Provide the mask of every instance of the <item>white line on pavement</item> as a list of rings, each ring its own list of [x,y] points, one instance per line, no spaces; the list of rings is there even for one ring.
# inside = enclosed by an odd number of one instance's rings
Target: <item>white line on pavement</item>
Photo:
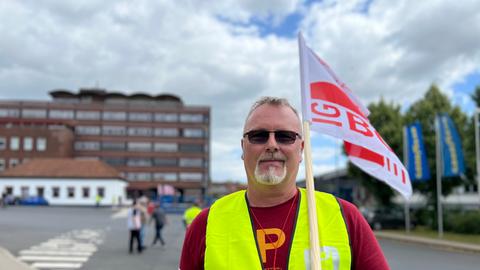
[[[86,262],[88,259],[88,257],[69,257],[49,256],[20,256],[19,259],[23,261],[40,261],[59,262]]]
[[[51,263],[41,262],[39,263],[33,263],[31,266],[37,269],[76,269],[81,267],[83,265],[80,263]]]
[[[19,252],[22,255],[51,255],[70,256],[89,256],[93,254],[93,252],[70,251],[50,250],[23,250]]]

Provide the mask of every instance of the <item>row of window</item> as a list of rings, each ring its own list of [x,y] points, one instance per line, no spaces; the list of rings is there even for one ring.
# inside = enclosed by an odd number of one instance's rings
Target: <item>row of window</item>
[[[208,122],[208,118],[206,115],[198,113],[158,113],[136,112],[113,111],[109,111],[65,110],[52,109],[48,110],[44,109],[14,109],[0,108],[0,117],[44,118],[57,119],[67,119],[90,120],[97,120],[120,121],[149,122],[153,121],[158,122],[172,122],[195,123],[204,123]]]
[[[17,151],[21,149],[24,151],[34,151],[32,150],[41,151],[45,151],[47,148],[47,141],[45,137],[39,137],[35,138],[26,136],[22,138],[15,136],[9,138],[8,143],[6,137],[0,137],[0,150],[5,150],[7,149],[13,151]]]
[[[200,181],[204,180],[204,174],[195,172],[183,172],[179,173],[169,172],[165,173],[165,172],[160,173],[140,172],[130,172],[124,173],[124,177],[126,177],[130,181],[149,181],[153,180],[174,181],[178,180],[183,181]]]
[[[74,146],[76,151],[96,151],[100,150],[111,151],[127,151],[152,152],[174,152],[195,153],[199,153],[208,152],[208,146],[204,144],[184,144],[157,142],[159,143],[143,142],[120,142],[106,141],[102,142],[94,141],[77,141]]]
[[[24,159],[22,160],[15,158],[11,158],[6,160],[4,159],[0,159],[0,171],[4,171],[7,167],[7,163],[8,164],[8,168],[12,168],[19,164],[19,163],[28,161],[28,159]]]
[[[93,135],[116,136],[144,136],[167,137],[176,137],[180,136],[190,138],[203,138],[206,134],[204,130],[200,128],[184,128],[180,130],[177,128],[161,128],[139,127],[111,126],[106,125],[102,126],[95,126],[75,126],[75,133],[79,135]]]
[[[76,187],[66,187],[63,191],[66,195],[67,198],[76,198],[76,194],[81,194],[81,198],[85,198],[84,199],[93,197],[93,194],[91,194],[91,187],[81,187],[81,190],[77,192]],[[21,197],[26,197],[34,195],[41,197],[45,197],[45,187],[41,186],[36,187],[36,194],[30,194],[30,186],[21,186],[20,191]],[[53,198],[58,198],[62,196],[62,190],[59,186],[55,186],[50,188],[49,192],[50,192],[49,196]],[[96,187],[96,195],[103,197],[105,196],[105,187]],[[14,187],[8,185],[5,189],[8,196],[14,194]]]
[[[112,157],[106,157],[101,159],[106,163],[113,166],[118,166],[141,167],[151,167],[153,166],[158,167],[191,167],[198,168],[207,167],[208,163],[201,158],[147,158],[134,158]]]

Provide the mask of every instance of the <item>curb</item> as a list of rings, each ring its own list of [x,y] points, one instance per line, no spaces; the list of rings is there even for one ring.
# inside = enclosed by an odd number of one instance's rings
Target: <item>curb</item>
[[[480,253],[480,245],[462,243],[453,241],[427,238],[423,237],[405,235],[375,231],[374,233],[377,238],[383,239],[387,239],[405,242],[412,243],[420,244],[433,247],[450,250],[468,252],[476,253]]]
[[[16,258],[6,249],[0,246],[0,266],[2,266],[2,269],[15,270],[33,270],[33,268],[32,268],[26,264],[20,261]]]

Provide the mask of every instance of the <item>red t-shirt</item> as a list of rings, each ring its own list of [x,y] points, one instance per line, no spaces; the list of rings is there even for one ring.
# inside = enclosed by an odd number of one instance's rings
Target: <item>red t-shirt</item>
[[[258,246],[262,260],[263,265],[265,270],[282,270],[287,268],[287,259],[298,201],[298,192],[297,196],[279,205],[271,207],[249,207],[251,217],[255,227]],[[352,269],[359,270],[388,270],[389,267],[381,249],[372,231],[367,223],[356,207],[352,203],[339,199],[346,222],[351,244],[352,262]],[[197,270],[204,269],[204,260],[206,227],[209,209],[204,209],[191,224],[186,233],[180,261],[180,270]]]

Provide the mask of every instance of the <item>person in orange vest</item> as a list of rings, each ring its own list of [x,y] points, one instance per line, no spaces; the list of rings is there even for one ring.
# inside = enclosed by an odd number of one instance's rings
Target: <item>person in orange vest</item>
[[[216,269],[273,269],[277,270],[292,269],[309,269],[310,262],[308,253],[310,248],[308,214],[305,189],[296,187],[296,180],[304,146],[301,121],[297,112],[286,99],[273,97],[263,97],[254,103],[247,116],[241,140],[242,158],[247,178],[247,189],[235,192],[219,199],[209,208],[203,210],[190,225],[186,233],[179,266],[180,270]],[[317,224],[319,231],[319,241],[322,246],[320,253],[322,269],[343,270],[351,269],[362,270],[385,270],[389,268],[383,253],[369,225],[355,206],[348,202],[323,192],[315,192],[315,201],[317,212]]]

